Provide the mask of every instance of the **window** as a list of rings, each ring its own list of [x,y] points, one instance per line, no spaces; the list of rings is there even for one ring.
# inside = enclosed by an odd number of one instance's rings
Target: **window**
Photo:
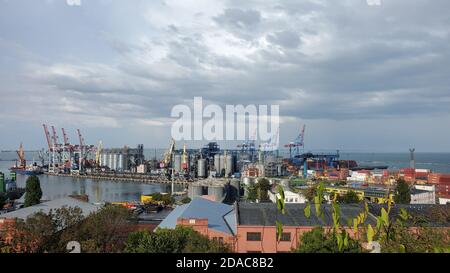
[[[190,219],[189,222],[189,224],[194,225],[195,225],[196,221],[195,219]]]
[[[281,239],[280,241],[285,241],[283,242],[291,241],[291,233],[287,232],[283,233],[282,232]],[[278,235],[276,238],[278,239]]]
[[[247,241],[261,241],[261,233],[259,232],[247,232]]]

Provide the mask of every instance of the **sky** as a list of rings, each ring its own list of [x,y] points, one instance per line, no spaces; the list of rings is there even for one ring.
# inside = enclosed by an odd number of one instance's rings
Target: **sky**
[[[100,140],[108,147],[134,146],[141,143],[148,148],[169,146],[172,107],[178,104],[192,104],[194,97],[203,97],[204,102],[221,106],[232,104],[279,105],[281,118],[280,139],[281,144],[294,140],[306,123],[305,149],[383,152],[407,152],[411,146],[422,152],[450,152],[450,13],[450,0],[383,0],[380,6],[368,5],[366,0],[285,0],[281,1],[193,0],[126,0],[82,0],[79,5],[68,5],[67,0],[0,0],[0,149],[15,149],[22,141],[26,149],[37,149],[47,146],[42,127],[43,123],[68,130],[71,142],[77,143],[76,129],[80,128],[87,142],[95,144]],[[188,143],[194,147],[204,143]]]

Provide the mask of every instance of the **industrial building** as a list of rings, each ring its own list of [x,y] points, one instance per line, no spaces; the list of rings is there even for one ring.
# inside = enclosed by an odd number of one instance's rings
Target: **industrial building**
[[[123,148],[106,149],[102,149],[99,156],[99,163],[100,167],[105,167],[112,171],[121,172],[136,172],[138,167],[144,163],[144,146],[141,144],[134,148],[130,148],[126,146]]]

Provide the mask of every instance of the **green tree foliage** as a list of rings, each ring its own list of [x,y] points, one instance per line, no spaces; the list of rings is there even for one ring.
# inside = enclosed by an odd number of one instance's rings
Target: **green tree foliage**
[[[314,186],[310,187],[304,191],[304,195],[306,199],[310,202],[313,202],[314,200],[315,195],[316,197],[317,191],[317,186]]]
[[[363,251],[358,241],[353,239],[349,237],[347,246],[340,250],[339,249],[337,243],[336,234],[334,231],[330,232],[326,232],[322,227],[317,227],[312,230],[308,232],[303,233],[301,237],[299,246],[294,252],[303,253],[359,253]]]
[[[358,196],[356,192],[352,190],[348,191],[343,195],[337,197],[337,202],[347,204],[360,203],[361,201]]]
[[[26,181],[26,183],[24,207],[29,207],[40,203],[40,199],[42,198],[42,190],[41,190],[39,178],[36,176],[30,176]]]
[[[60,244],[65,230],[74,226],[81,222],[83,218],[81,209],[77,207],[73,208],[68,207],[64,207],[59,209],[50,211],[48,214],[41,212],[36,213],[24,220],[19,220],[10,227],[10,231],[13,234],[11,243],[8,246],[9,252],[41,253],[44,252],[60,252],[64,250],[66,244]]]
[[[248,186],[247,191],[247,200],[255,202],[256,200],[263,201],[269,201],[270,199],[268,195],[268,191],[269,189],[270,191],[271,187],[269,180],[265,178],[258,179],[258,183]]]
[[[269,201],[268,191],[269,189],[270,191],[271,187],[269,180],[265,178],[261,178],[260,180],[259,178],[257,185],[256,184],[257,190],[257,195],[259,200],[262,201]]]
[[[398,180],[397,181],[397,186],[396,184],[394,199],[395,203],[400,204],[410,204],[411,199],[411,195],[409,187],[409,186],[404,179],[400,179]]]
[[[190,203],[192,201],[191,198],[190,198],[186,196],[187,197],[184,197],[181,201],[181,203],[186,204]]]
[[[121,206],[106,205],[102,209],[86,218],[81,225],[65,231],[64,241],[79,241],[83,252],[94,253],[100,253],[119,252],[124,246],[126,239],[128,228],[134,219],[129,210]]]
[[[6,202],[6,195],[4,193],[0,193],[0,210],[3,209],[4,206]]]
[[[162,194],[158,192],[151,194],[153,202],[154,201],[161,201],[166,205],[171,205],[175,203],[175,199],[169,194]]]
[[[178,226],[174,229],[159,229],[152,233],[145,231],[134,232],[130,234],[126,243],[125,252],[130,253],[225,253],[230,252],[229,246],[221,242],[215,240],[211,240],[207,237],[200,234],[189,227]]]
[[[250,185],[249,187],[248,185],[247,196],[247,200],[255,202],[258,198],[258,191],[256,185]]]

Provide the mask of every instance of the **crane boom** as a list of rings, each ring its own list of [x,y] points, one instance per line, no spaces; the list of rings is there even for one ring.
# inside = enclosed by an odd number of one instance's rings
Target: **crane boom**
[[[58,144],[58,137],[56,133],[56,130],[54,126],[51,126],[53,134],[53,139],[55,146],[58,146],[59,142]]]
[[[77,129],[79,140],[81,148],[82,147],[84,147],[84,140],[81,133],[80,129]]]
[[[50,134],[48,130],[48,128],[46,124],[43,124],[43,126],[46,137],[49,149],[50,150],[52,150],[52,144]]]
[[[64,145],[67,145],[65,146],[69,145],[69,140],[66,133],[64,128],[61,129],[62,131],[64,143]]]

